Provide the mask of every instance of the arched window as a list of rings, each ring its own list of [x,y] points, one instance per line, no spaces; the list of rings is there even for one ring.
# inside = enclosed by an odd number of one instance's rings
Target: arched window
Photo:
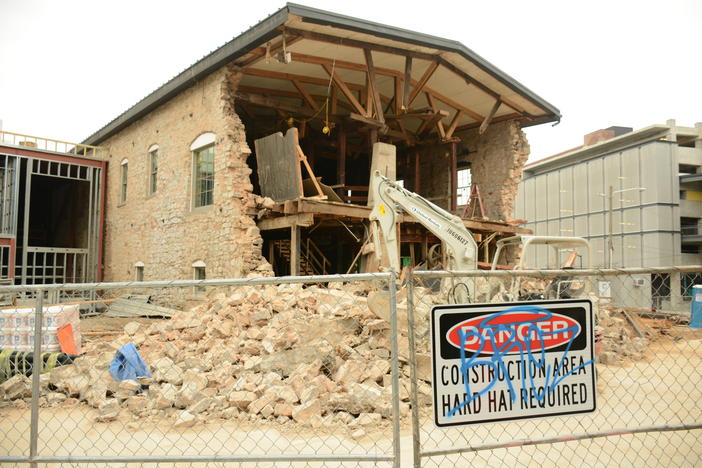
[[[193,162],[193,174],[192,178],[193,184],[192,188],[193,198],[192,204],[193,208],[208,206],[213,204],[214,186],[214,173],[215,141],[216,138],[214,133],[205,133],[196,138],[191,147]]]

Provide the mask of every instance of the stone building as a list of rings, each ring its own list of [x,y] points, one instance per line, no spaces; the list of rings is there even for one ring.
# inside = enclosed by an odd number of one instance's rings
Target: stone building
[[[394,145],[391,171],[407,188],[462,216],[480,244],[481,260],[486,262],[497,237],[526,231],[510,222],[517,186],[529,149],[521,127],[559,120],[557,109],[460,43],[306,7],[289,4],[182,72],[84,141],[107,149],[109,164],[106,198],[104,277],[107,281],[203,277],[240,277],[252,274],[323,273],[351,271],[363,242],[369,211],[366,200],[374,144],[380,142]],[[277,162],[255,153],[257,140],[295,127],[304,164],[294,163],[307,180],[303,183],[276,169]],[[438,241],[407,217],[401,229],[402,255],[417,264],[428,257],[428,246]],[[297,195],[269,201],[260,196],[273,178],[276,185],[305,186]],[[469,211],[462,206],[472,199]]]

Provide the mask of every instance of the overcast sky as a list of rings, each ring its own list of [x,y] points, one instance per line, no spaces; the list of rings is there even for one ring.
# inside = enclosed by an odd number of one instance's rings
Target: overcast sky
[[[638,128],[675,118],[680,126],[702,122],[702,0],[617,1],[457,1],[423,2],[304,0],[302,4],[460,41],[560,109],[563,119],[557,127],[547,124],[527,129],[532,161],[581,144],[583,134],[614,125]],[[0,115],[4,130],[79,142],[202,57],[285,5],[282,1],[154,1],[0,0]]]

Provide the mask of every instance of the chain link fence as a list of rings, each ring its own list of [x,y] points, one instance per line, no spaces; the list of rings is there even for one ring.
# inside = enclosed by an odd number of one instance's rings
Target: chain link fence
[[[393,274],[71,285],[2,288],[1,294],[20,296],[25,303],[2,309],[3,352],[0,358],[0,466],[39,464],[118,466],[217,466],[234,462],[246,466],[391,466],[399,461],[400,418],[409,421],[409,404],[400,403],[398,353],[394,315],[396,292]],[[370,311],[368,303],[371,291],[381,291],[385,320]],[[52,304],[59,297],[63,304]]]
[[[702,454],[702,332],[688,327],[694,284],[702,284],[702,267],[611,270],[495,271],[465,274],[445,272],[414,272],[408,281],[409,309],[398,308],[398,319],[406,318],[410,326],[400,327],[401,332],[409,334],[412,380],[414,466],[619,466],[700,466]],[[594,305],[597,410],[586,414],[446,427],[435,426],[432,399],[432,338],[430,334],[431,311],[434,306],[453,302],[460,288],[471,291],[472,302],[490,304],[553,300],[566,302],[588,297]],[[517,392],[513,405],[518,405],[529,397]],[[470,403],[467,410],[482,410]],[[594,372],[593,365],[586,364],[587,372]],[[496,358],[488,357],[492,362],[497,370]],[[467,398],[474,404],[480,400]]]
[[[644,269],[410,273],[399,291],[393,274],[41,286],[0,288],[2,298],[20,298],[3,307],[0,322],[4,350],[0,356],[0,464],[4,466],[46,465],[85,466],[285,466],[537,466],[697,466],[702,456],[702,332],[687,327],[696,284],[702,284],[702,267]],[[590,299],[594,305],[597,409],[586,414],[439,428],[434,424],[432,378],[431,309],[469,296],[472,302],[501,305],[527,301]]]

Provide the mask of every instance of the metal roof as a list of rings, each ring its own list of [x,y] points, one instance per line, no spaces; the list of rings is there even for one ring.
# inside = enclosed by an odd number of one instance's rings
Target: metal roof
[[[471,75],[480,86],[484,85],[499,96],[505,96],[525,109],[523,113],[531,118],[524,126],[560,120],[560,113],[558,109],[474,52],[458,42],[304,6],[290,3],[267,18],[203,58],[150,94],[86,139],[83,143],[94,145],[98,144],[150,112],[196,82],[225,65],[244,56],[281,34],[280,28],[290,26],[312,32],[320,32],[339,37],[341,46],[344,40],[353,40],[357,38],[403,49],[410,53],[436,54],[449,66]]]

